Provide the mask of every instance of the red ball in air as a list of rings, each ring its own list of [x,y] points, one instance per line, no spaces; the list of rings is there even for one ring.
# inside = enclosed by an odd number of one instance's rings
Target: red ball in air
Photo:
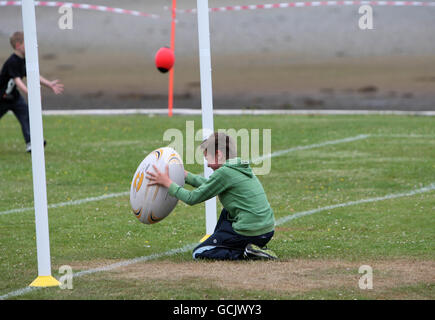
[[[165,73],[169,71],[173,66],[175,61],[175,56],[173,52],[170,48],[166,47],[161,47],[157,52],[155,56],[155,63],[157,68],[160,72]]]

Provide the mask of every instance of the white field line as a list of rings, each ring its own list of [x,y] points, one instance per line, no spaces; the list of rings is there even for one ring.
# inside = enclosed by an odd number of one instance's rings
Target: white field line
[[[402,193],[392,194],[384,196],[365,199],[338,204],[300,212],[281,218],[276,221],[276,227],[295,219],[305,216],[328,210],[361,204],[393,199],[429,192],[435,190],[435,182],[428,186]],[[73,277],[79,277],[99,272],[110,271],[115,269],[133,264],[176,254],[186,252],[193,249],[198,243],[191,243],[179,248],[174,249],[164,252],[122,261],[102,267],[86,270],[73,274]],[[3,300],[22,295],[41,288],[35,287],[25,287],[0,296],[0,300]]]
[[[288,149],[275,152],[259,158],[254,159],[253,162],[256,163],[260,162],[261,160],[278,156],[295,151],[321,147],[333,144],[336,144],[354,141],[368,138],[370,135],[357,135],[359,136],[344,138],[344,139],[328,141],[321,143],[304,146],[299,146]],[[57,208],[72,205],[79,205],[85,203],[103,200],[105,199],[128,195],[129,191],[127,192],[115,193],[88,198],[77,200],[70,201],[54,204],[48,206],[49,209],[53,208]],[[20,213],[33,210],[33,207],[29,207],[25,208],[13,209],[9,210],[0,212],[0,216],[2,215],[14,213]]]
[[[349,142],[365,139],[369,138],[371,136],[366,134],[362,134],[354,137],[350,137],[342,139],[337,140],[333,140],[321,143],[308,145],[304,146],[298,146],[294,147],[284,150],[277,151],[272,153],[252,160],[253,163],[257,163],[269,158],[270,158],[283,155],[291,152],[315,148],[331,145]]]
[[[75,200],[48,205],[48,209],[61,207],[73,205],[79,205],[90,202],[98,201],[111,198],[128,195],[131,192],[122,192],[118,193],[112,193],[110,194],[93,197],[77,200]],[[14,213],[20,213],[34,210],[34,207],[25,207],[27,208],[23,208],[13,209],[9,210],[0,212],[0,215],[2,215]]]
[[[421,134],[370,134],[371,137],[375,137],[394,138],[421,138],[425,139],[426,138],[431,139],[435,139],[435,135],[433,135],[427,134],[429,135]]]
[[[216,115],[407,115],[430,116],[435,116],[435,111],[411,111],[389,110],[295,110],[273,109],[250,110],[238,109],[214,109],[213,113]],[[132,115],[136,114],[159,115],[167,115],[168,113],[167,109],[163,108],[153,109],[94,109],[72,110],[46,110],[42,112],[45,116],[56,115]],[[173,114],[178,115],[201,115],[202,113],[201,109],[174,108]]]
[[[413,190],[407,192],[394,194],[390,194],[385,196],[365,199],[338,204],[319,208],[301,212],[296,213],[292,215],[281,218],[276,221],[276,225],[280,225],[297,218],[309,215],[323,211],[355,205],[380,201],[398,198],[402,197],[411,196],[435,190],[435,182],[428,186],[419,189]]]
[[[86,270],[79,272],[73,274],[73,277],[78,277],[99,272],[109,271],[117,268],[127,266],[135,263],[142,262],[166,256],[170,256],[175,254],[182,253],[186,252],[193,249],[197,244],[188,244],[188,245],[161,253],[151,254],[153,255],[144,256],[128,260],[120,261],[120,262],[97,268]],[[5,300],[14,297],[22,295],[36,290],[41,289],[41,287],[25,287],[6,294],[1,296],[0,295],[0,300]]]

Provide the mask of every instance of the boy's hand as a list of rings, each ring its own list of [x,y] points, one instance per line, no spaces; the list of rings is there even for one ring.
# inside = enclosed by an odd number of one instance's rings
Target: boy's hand
[[[184,170],[184,177],[186,180],[188,173],[188,171]]]
[[[53,91],[56,95],[63,93],[64,87],[64,85],[60,83],[59,84],[59,80],[49,81],[49,86]]]
[[[145,172],[148,174],[147,177],[150,181],[147,185],[161,185],[167,188],[169,188],[172,183],[172,181],[169,176],[169,167],[170,166],[166,165],[165,172],[160,172],[157,167],[154,164],[153,167],[155,171],[155,173],[153,173],[149,171]]]

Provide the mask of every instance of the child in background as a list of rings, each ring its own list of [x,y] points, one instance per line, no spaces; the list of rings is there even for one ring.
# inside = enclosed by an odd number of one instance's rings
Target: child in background
[[[4,64],[0,72],[0,120],[10,109],[14,114],[20,123],[26,146],[26,152],[31,152],[29,113],[28,106],[24,99],[21,95],[17,88],[21,90],[22,93],[27,94],[27,86],[22,80],[26,75],[24,36],[23,32],[15,32],[10,39],[10,43],[14,51]],[[58,80],[50,81],[41,76],[40,77],[40,83],[45,86],[53,90],[56,95],[63,92],[63,85],[58,82]]]

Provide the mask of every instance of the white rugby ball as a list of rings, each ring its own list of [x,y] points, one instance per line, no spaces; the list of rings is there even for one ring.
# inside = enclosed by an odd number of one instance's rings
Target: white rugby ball
[[[154,172],[153,164],[159,169],[159,171],[164,172],[167,164],[169,165],[169,175],[172,181],[184,187],[184,168],[181,157],[175,150],[169,147],[164,147],[153,151],[141,162],[134,175],[131,183],[130,198],[130,203],[134,214],[143,224],[153,224],[160,221],[169,215],[177,204],[178,199],[169,195],[167,188],[157,185],[148,186],[147,171]]]

